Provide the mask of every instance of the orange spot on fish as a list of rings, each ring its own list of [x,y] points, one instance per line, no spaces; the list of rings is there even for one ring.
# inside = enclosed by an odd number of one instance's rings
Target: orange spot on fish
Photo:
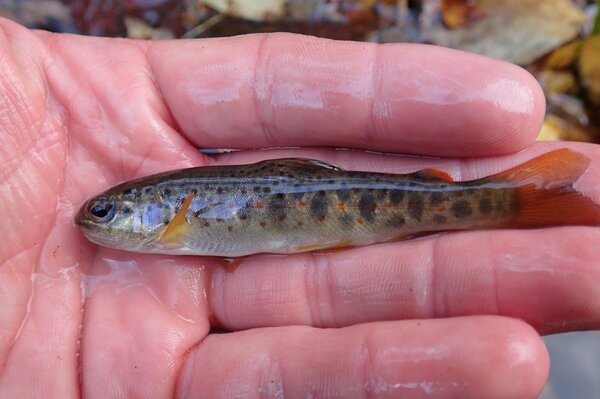
[[[413,202],[409,201],[407,204],[407,207],[410,209],[414,208],[415,204]]]
[[[389,201],[388,200],[385,204],[385,208],[389,209],[393,207],[392,203]]]
[[[321,214],[317,216],[317,218],[319,221],[323,221],[325,218],[326,217],[322,214]]]
[[[438,205],[436,209],[438,212],[442,212],[446,210],[444,209],[446,209],[444,205],[440,205],[439,206]]]
[[[297,203],[298,207],[305,207],[306,205],[307,204],[303,201],[300,201]]]
[[[364,222],[364,220],[360,218],[355,221],[359,224],[363,224]]]
[[[243,221],[247,219],[247,216],[245,215],[241,215],[240,214],[239,219]]]
[[[303,225],[303,221],[302,220],[298,220],[297,223],[298,226],[302,226]]]
[[[278,218],[279,221],[281,222],[285,220],[286,219],[286,215],[280,215]]]
[[[261,209],[264,208],[264,204],[261,202],[257,202],[255,205],[255,206],[257,209]]]
[[[337,207],[339,211],[340,211],[344,212],[346,209],[346,207],[344,203],[338,203]]]

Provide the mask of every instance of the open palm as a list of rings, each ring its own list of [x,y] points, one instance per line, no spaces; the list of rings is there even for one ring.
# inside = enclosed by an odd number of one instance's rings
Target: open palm
[[[542,95],[533,79],[516,67],[480,57],[433,47],[336,42],[292,35],[249,36],[227,39],[154,43],[80,37],[29,31],[8,21],[1,21],[0,102],[0,203],[4,212],[0,232],[0,397],[164,397],[175,394],[185,397],[345,397],[360,396],[528,398],[540,392],[548,372],[548,357],[538,334],[600,327],[599,229],[570,227],[537,230],[464,232],[328,253],[248,257],[234,274],[207,258],[141,255],[97,247],[84,239],[72,221],[79,206],[88,197],[116,183],[160,171],[210,163],[239,163],[284,156],[314,157],[350,169],[407,172],[430,165],[444,169],[460,180],[480,177],[510,167],[559,145],[538,144],[514,155],[505,155],[531,144],[545,109]],[[600,152],[596,146],[568,144],[593,160],[577,187],[596,201],[600,200]],[[250,148],[308,146],[205,157],[196,148]],[[429,159],[327,149],[333,146],[443,156]]]

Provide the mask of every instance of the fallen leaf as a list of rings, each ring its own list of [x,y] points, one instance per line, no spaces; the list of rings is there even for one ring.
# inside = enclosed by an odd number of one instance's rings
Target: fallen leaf
[[[484,12],[486,16],[455,30],[450,30],[439,27],[432,28],[430,32],[424,32],[427,39],[437,44],[466,50],[505,60],[522,65],[526,65],[543,55],[565,43],[573,40],[578,36],[580,27],[586,20],[586,15],[569,0],[477,0],[476,5],[478,10]]]
[[[270,21],[280,19],[284,13],[285,0],[263,0],[259,1],[251,0],[203,0],[203,3],[217,11],[232,16],[248,20],[259,21],[268,20]]]
[[[595,35],[585,40],[582,45],[579,60],[579,73],[581,78],[581,82],[591,103],[597,106],[600,106],[600,35]]]
[[[471,0],[442,0],[440,4],[440,10],[444,24],[450,29],[454,29],[463,26],[468,22],[482,16],[482,14],[475,5],[475,1]]]

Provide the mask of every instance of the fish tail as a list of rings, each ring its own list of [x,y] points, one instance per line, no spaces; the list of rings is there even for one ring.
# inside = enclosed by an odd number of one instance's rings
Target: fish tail
[[[600,225],[600,205],[578,192],[573,186],[589,165],[589,159],[580,154],[567,149],[560,149],[540,156],[514,168],[488,178],[489,181],[514,183],[516,188],[517,202],[515,218],[507,223],[512,227],[534,227],[566,225],[582,225],[595,226]]]

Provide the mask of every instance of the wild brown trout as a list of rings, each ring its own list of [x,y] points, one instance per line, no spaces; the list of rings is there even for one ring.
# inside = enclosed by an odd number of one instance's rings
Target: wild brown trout
[[[502,173],[473,181],[455,182],[446,174],[432,168],[405,175],[347,171],[319,161],[300,159],[279,159],[238,166],[201,167],[168,172],[121,184],[87,201],[78,213],[76,220],[88,240],[104,246],[145,253],[186,254],[234,257],[258,253],[292,253],[386,242],[439,231],[498,228],[528,228],[571,224],[582,225],[600,225],[600,206],[573,189],[572,184],[587,168],[589,160],[578,153],[563,149],[548,153]]]

